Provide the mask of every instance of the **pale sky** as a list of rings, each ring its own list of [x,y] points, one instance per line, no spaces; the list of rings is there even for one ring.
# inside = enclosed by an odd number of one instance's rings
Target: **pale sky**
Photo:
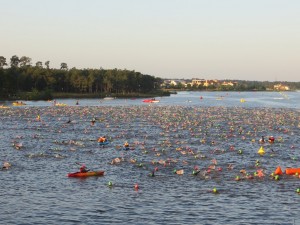
[[[79,69],[85,68],[124,69],[132,70],[162,78],[173,78],[233,79],[246,80],[273,81],[300,81],[300,0],[12,0],[0,0],[0,56],[4,56],[9,64],[12,55],[31,57],[34,65],[38,60],[43,62],[50,60],[50,68],[59,68],[62,62],[66,62],[69,68],[75,67]]]

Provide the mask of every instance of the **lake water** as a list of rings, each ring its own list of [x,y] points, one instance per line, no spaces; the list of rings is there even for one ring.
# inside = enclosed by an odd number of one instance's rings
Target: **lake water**
[[[1,205],[0,224],[291,224],[300,224],[300,196],[295,190],[300,187],[300,177],[283,175],[277,180],[270,175],[280,165],[283,171],[288,167],[300,167],[300,129],[300,92],[180,92],[175,96],[156,98],[160,103],[143,103],[141,99],[116,99],[112,100],[88,99],[80,99],[77,107],[75,99],[56,99],[57,102],[67,104],[67,107],[54,107],[51,102],[37,101],[25,101],[26,106],[13,107],[10,102],[0,102],[11,107],[7,109],[0,109],[0,163],[7,161],[12,165],[9,169],[0,171],[0,187]],[[105,170],[105,176],[80,179],[67,177],[68,173],[77,171],[82,163],[92,170]],[[105,135],[111,143],[104,147],[99,146],[96,140],[100,135]],[[262,135],[267,140],[270,135],[275,137],[275,143],[258,143]],[[131,150],[123,150],[122,146],[126,140],[130,143]],[[262,145],[266,153],[261,156],[257,153]],[[21,149],[17,150],[12,144],[22,144]],[[120,159],[120,163],[110,164],[116,158]],[[193,175],[193,170],[201,170],[197,175]],[[183,171],[183,175],[178,174],[173,170]],[[96,118],[96,123],[91,125],[92,118]],[[139,184],[139,190],[134,189],[135,184]],[[218,194],[212,192],[213,188],[217,188]],[[36,121],[39,114],[42,121]],[[155,170],[155,176],[148,176]],[[248,179],[252,175],[253,179]]]

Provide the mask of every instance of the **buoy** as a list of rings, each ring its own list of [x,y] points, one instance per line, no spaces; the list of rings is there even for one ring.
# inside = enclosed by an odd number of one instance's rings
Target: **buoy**
[[[274,174],[277,175],[282,175],[283,173],[280,166],[278,166],[275,171]]]
[[[296,191],[299,195],[300,193],[300,188],[297,188]]]
[[[214,189],[213,187],[212,192],[216,194],[219,193],[217,189],[215,187]]]
[[[111,186],[113,185],[111,181],[109,181],[108,184],[109,187],[113,187]]]
[[[262,156],[263,155],[265,154],[265,151],[262,145],[258,151],[258,154]]]

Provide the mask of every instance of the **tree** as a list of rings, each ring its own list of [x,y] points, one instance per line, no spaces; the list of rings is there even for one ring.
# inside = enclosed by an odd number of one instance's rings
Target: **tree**
[[[49,67],[50,61],[46,61],[45,64],[46,68],[49,69]]]
[[[31,64],[31,58],[30,58],[26,56],[22,56],[19,61],[20,62],[20,66],[23,67],[32,65]]]
[[[39,62],[36,62],[36,67],[43,68],[43,63],[41,61],[37,61]]]
[[[18,67],[20,60],[18,56],[15,55],[11,57],[10,60],[11,67]]]
[[[6,60],[6,58],[2,56],[0,56],[0,68],[2,68],[7,65]]]
[[[64,70],[68,70],[68,68],[67,63],[61,63],[61,69]]]

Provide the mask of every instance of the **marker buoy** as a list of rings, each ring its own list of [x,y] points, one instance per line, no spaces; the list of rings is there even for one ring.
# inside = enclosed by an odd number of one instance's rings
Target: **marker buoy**
[[[277,175],[282,175],[283,173],[280,166],[278,166],[275,171],[274,174]]]
[[[263,155],[265,154],[265,151],[262,145],[258,151],[258,154],[262,156]]]
[[[213,188],[212,191],[214,194],[218,194],[219,193],[217,189],[215,188]]]

